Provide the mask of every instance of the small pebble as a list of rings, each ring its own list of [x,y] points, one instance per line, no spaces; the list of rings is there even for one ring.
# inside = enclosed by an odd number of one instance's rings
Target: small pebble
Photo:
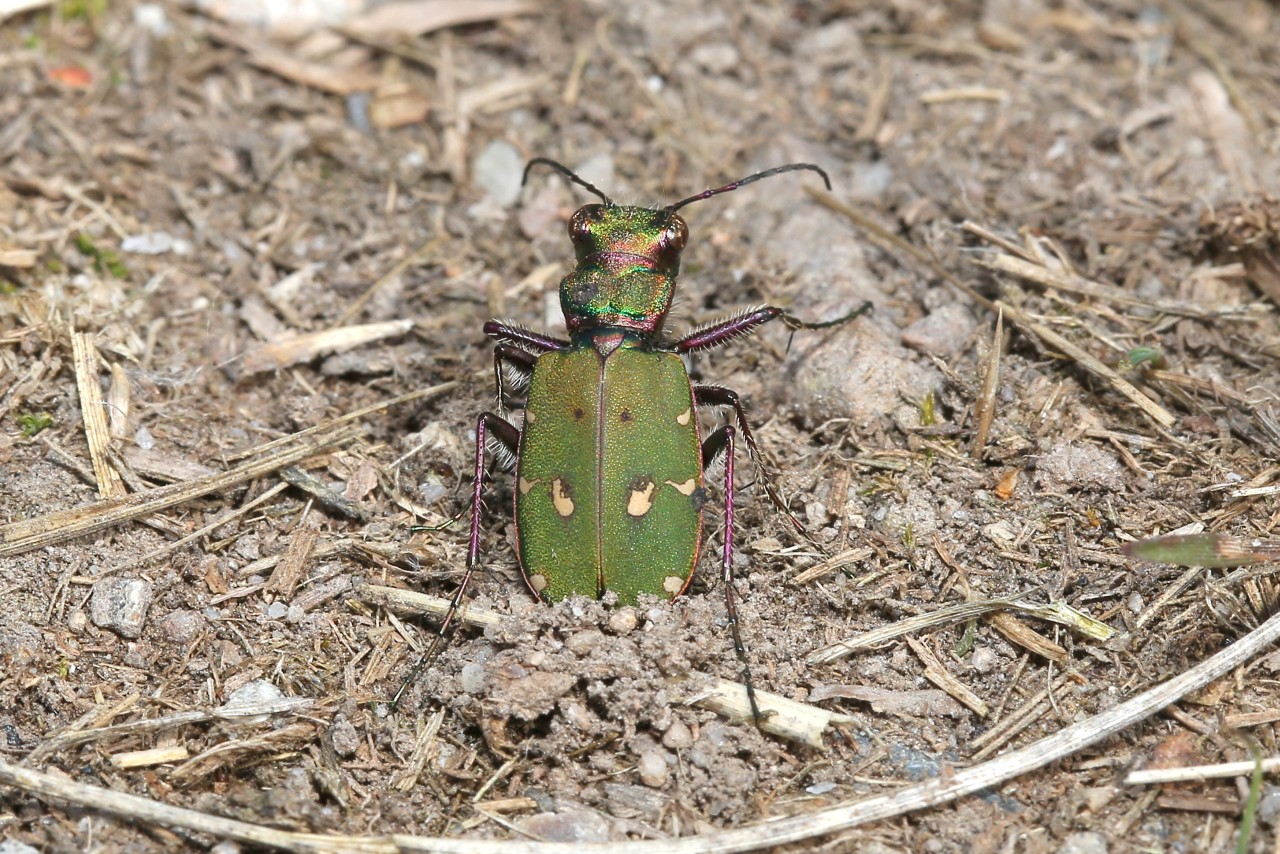
[[[974,651],[971,658],[971,663],[975,671],[981,674],[987,674],[993,671],[999,662],[999,657],[994,651],[987,647],[977,647]]]
[[[625,607],[610,615],[608,626],[609,630],[616,635],[625,635],[635,630],[638,624],[638,616],[635,608]]]
[[[341,757],[348,758],[355,754],[361,743],[360,735],[354,725],[349,721],[345,715],[339,714],[335,718],[329,732],[330,739],[335,752]]]
[[[661,788],[667,783],[669,770],[665,756],[662,752],[654,750],[642,753],[639,757],[637,765],[641,781],[644,785],[654,788]]]
[[[69,615],[67,619],[67,627],[70,632],[77,636],[81,635],[87,630],[89,622],[88,615],[82,610],[76,610]]]
[[[164,7],[155,3],[143,3],[135,7],[133,11],[134,22],[151,35],[162,38],[168,36],[171,31],[171,27],[168,21]]]
[[[494,140],[487,145],[475,159],[472,169],[475,183],[481,187],[500,205],[511,206],[518,200],[521,192],[523,174],[525,165],[519,151],[509,143],[501,140]]]
[[[153,595],[153,588],[150,583],[141,579],[108,578],[100,581],[95,585],[90,604],[90,618],[94,624],[102,628],[108,628],[129,639],[136,639],[141,633]]]
[[[662,744],[670,750],[682,750],[690,748],[693,743],[692,734],[688,726],[679,720],[674,720],[662,738]]]
[[[170,613],[160,620],[157,626],[163,638],[171,643],[179,645],[186,644],[196,639],[205,625],[205,621],[200,613],[192,610],[180,609]]]
[[[974,333],[977,324],[970,311],[963,305],[952,303],[937,309],[906,327],[901,334],[902,343],[909,348],[926,353],[949,357],[961,351]]]
[[[159,231],[126,236],[122,241],[121,250],[128,253],[153,255],[166,254],[174,248],[174,239],[168,232]]]
[[[0,854],[41,854],[37,849],[25,843],[15,840],[4,840],[0,842]]]
[[[1074,833],[1068,836],[1057,850],[1058,854],[1106,854],[1109,850],[1109,844],[1105,835],[1099,832],[1086,831]]]
[[[529,833],[546,842],[577,843],[603,843],[610,840],[609,825],[604,816],[597,811],[585,808],[563,810],[556,813],[541,813],[518,820],[515,825],[519,830]]]
[[[461,668],[459,679],[460,688],[464,693],[473,695],[480,694],[485,688],[488,682],[488,677],[485,665],[478,662],[469,662]]]
[[[837,784],[833,782],[827,781],[808,786],[805,790],[808,794],[816,796],[826,794],[832,791],[836,788]]]
[[[600,647],[604,640],[603,633],[595,629],[586,629],[570,636],[565,640],[565,644],[569,651],[580,657],[586,656]]]
[[[267,609],[267,615],[270,619],[277,620],[284,618],[287,615],[289,608],[284,602],[277,600],[269,605]]]

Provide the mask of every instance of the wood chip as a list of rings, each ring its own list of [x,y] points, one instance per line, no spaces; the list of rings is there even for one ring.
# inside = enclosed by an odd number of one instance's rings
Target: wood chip
[[[112,754],[109,759],[115,767],[121,769],[137,768],[169,763],[181,762],[186,760],[191,756],[183,744]]]
[[[1011,642],[1037,655],[1064,666],[1069,662],[1069,655],[1065,649],[1043,637],[1010,614],[1004,613],[992,616],[990,623]]]
[[[264,589],[269,592],[278,594],[284,600],[291,599],[298,583],[305,574],[310,565],[312,555],[320,532],[309,524],[303,524],[294,531],[284,554],[269,578]]]
[[[266,345],[245,355],[241,362],[241,373],[246,376],[281,369],[288,366],[309,361],[322,355],[349,350],[388,338],[406,334],[413,326],[413,320],[397,320],[377,323],[349,326],[300,335],[292,338]]]
[[[103,499],[120,498],[128,493],[118,472],[110,464],[108,451],[111,441],[102,392],[98,376],[98,357],[93,334],[78,332],[73,329],[70,334],[73,351],[73,361],[85,432],[99,495]]]
[[[969,708],[981,717],[987,717],[990,710],[987,704],[949,671],[927,646],[915,638],[907,637],[906,641],[925,666],[924,674],[926,678],[956,700]]]
[[[755,694],[759,709],[765,716],[760,725],[762,730],[770,734],[818,748],[824,747],[822,736],[832,724],[856,723],[857,719],[851,716],[828,711],[816,706],[800,702],[769,692],[756,689]],[[677,702],[705,708],[732,720],[750,720],[752,713],[745,685],[715,678],[710,688],[703,689],[687,683],[683,688],[686,696]],[[699,685],[703,684],[700,678],[691,681]]]
[[[444,28],[499,19],[513,16],[541,13],[541,5],[531,0],[401,0],[380,5],[363,15],[348,21],[344,29],[374,37],[387,35],[418,36]]]

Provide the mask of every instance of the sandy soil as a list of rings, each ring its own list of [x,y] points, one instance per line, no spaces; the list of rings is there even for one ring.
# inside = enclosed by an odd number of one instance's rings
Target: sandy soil
[[[1268,2],[858,2],[742,4],[725,0],[625,4],[581,0],[411,36],[274,38],[175,6],[65,2],[0,23],[0,523],[19,523],[102,501],[232,469],[249,449],[417,390],[452,382],[440,393],[356,417],[347,436],[319,441],[296,461],[120,524],[50,539],[0,556],[0,758],[122,791],[284,829],[587,841],[684,837],[880,793],[1033,741],[1182,671],[1274,612],[1277,589],[1265,573],[1246,582],[1126,559],[1122,543],[1191,524],[1253,538],[1275,530],[1280,340],[1280,11]],[[555,286],[573,263],[564,222],[590,196],[547,171],[518,183],[530,156],[562,160],[625,204],[663,204],[777,163],[808,160],[830,171],[836,211],[802,171],[694,205],[672,334],[766,301],[819,321],[872,301],[875,312],[837,329],[792,334],[780,326],[691,360],[694,378],[739,390],[751,412],[769,470],[740,464],[737,601],[757,687],[848,716],[808,747],[689,703],[712,677],[739,678],[715,560],[708,554],[690,596],[626,608],[585,600],[536,605],[514,562],[510,476],[494,473],[471,603],[505,617],[499,627],[463,627],[393,710],[389,704],[435,624],[367,602],[369,583],[452,596],[466,559],[466,521],[428,532],[467,507],[476,413],[494,407],[488,317],[563,334]],[[833,851],[1231,850],[1243,822],[1244,778],[1155,788],[1123,786],[1129,767],[1221,762],[1277,752],[1276,654],[1118,737],[983,795],[819,841]],[[50,851],[203,849],[216,838],[103,817],[0,787],[0,838]],[[821,666],[805,658],[832,642],[952,605],[1014,595],[1068,605],[1111,628],[1110,641],[1017,614],[942,625]],[[52,742],[51,737],[278,695],[312,702],[259,720],[211,718]],[[1280,790],[1267,782],[1250,851],[1274,850]],[[800,536],[766,500],[760,479],[771,478],[807,529]],[[925,677],[932,658],[972,695],[967,705]],[[997,299],[1009,306],[989,391]],[[723,534],[714,514],[707,535],[712,556]]]

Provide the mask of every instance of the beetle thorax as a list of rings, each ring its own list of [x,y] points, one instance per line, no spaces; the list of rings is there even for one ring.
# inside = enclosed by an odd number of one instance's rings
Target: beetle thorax
[[[658,333],[672,301],[681,253],[687,239],[687,227],[682,218],[670,210],[612,205],[588,205],[578,210],[570,220],[569,233],[576,249],[577,267],[561,281],[560,298],[569,332],[617,326],[649,335]]]

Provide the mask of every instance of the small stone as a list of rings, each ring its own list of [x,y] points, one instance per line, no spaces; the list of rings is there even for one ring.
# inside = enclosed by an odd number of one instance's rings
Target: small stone
[[[1057,850],[1058,854],[1106,854],[1109,850],[1109,845],[1105,835],[1099,832],[1086,831],[1074,833],[1067,837]]]
[[[0,854],[41,854],[37,849],[25,843],[15,840],[4,840],[0,842]]]
[[[67,628],[73,635],[80,636],[87,630],[89,621],[88,615],[82,610],[77,609],[70,614],[67,619]]]
[[[359,732],[344,714],[337,714],[329,731],[330,740],[336,755],[347,759],[355,754],[361,743]]]
[[[485,689],[488,681],[487,670],[484,664],[477,662],[469,662],[461,668],[459,679],[460,688],[465,693],[474,695],[479,694]]]
[[[586,629],[568,637],[565,642],[566,649],[580,657],[584,657],[600,647],[604,640],[603,633],[595,629]]]
[[[638,616],[636,610],[630,607],[625,607],[611,614],[608,624],[609,631],[617,635],[625,635],[635,630],[638,624]]]
[[[154,255],[166,254],[173,249],[174,239],[168,232],[158,231],[126,236],[121,242],[121,250],[128,253]]]
[[[278,600],[269,605],[267,609],[267,615],[269,619],[277,620],[282,619],[288,614],[288,604]]]
[[[160,620],[157,626],[163,639],[177,645],[183,645],[191,642],[199,636],[205,625],[205,619],[200,613],[192,610],[181,609],[173,611]]]
[[[610,840],[609,823],[601,813],[587,808],[568,809],[554,813],[542,813],[526,817],[515,823],[519,829],[547,842],[576,843],[602,843]]]
[[[652,788],[662,788],[667,782],[669,770],[665,755],[662,751],[653,750],[642,753],[639,757],[637,765],[640,778],[643,784]]]
[[[693,743],[692,733],[688,726],[681,721],[674,720],[662,738],[662,744],[670,750],[682,750],[690,748]]]
[[[988,647],[980,646],[975,649],[971,658],[971,664],[975,671],[981,674],[987,674],[993,671],[999,662],[999,656],[992,650]]]
[[[835,418],[849,418],[855,426],[871,424],[893,411],[904,401],[919,401],[943,384],[941,374],[935,368],[923,364],[873,322],[865,319],[856,322],[847,334],[828,338],[816,343],[797,369],[794,380],[783,391],[813,424]]]
[[[153,597],[153,589],[150,583],[141,579],[108,578],[98,582],[95,586],[90,605],[90,618],[94,624],[102,628],[108,628],[129,639],[137,639],[141,633],[149,606]]]
[[[906,327],[901,334],[902,343],[909,348],[925,353],[948,357],[959,353],[970,340],[977,325],[971,312],[963,305],[952,303],[939,308]]]
[[[1258,820],[1265,826],[1273,827],[1280,823],[1280,786],[1271,785],[1264,787],[1258,808]]]
[[[505,207],[513,205],[520,196],[524,166],[523,159],[518,151],[510,143],[500,140],[494,140],[487,145],[476,158],[473,165],[473,172],[475,183],[484,189],[494,201]]]
[[[730,72],[740,64],[740,55],[734,46],[726,42],[703,43],[690,52],[691,59],[705,70],[713,74],[724,74]]]
[[[134,22],[152,36],[163,38],[169,35],[172,29],[168,21],[164,7],[155,3],[143,3],[135,7],[133,11]]]
[[[513,716],[522,720],[530,721],[553,710],[558,700],[570,691],[577,682],[577,677],[571,674],[537,671],[497,687],[489,692],[496,714]]]
[[[1043,488],[1056,492],[1063,492],[1075,489],[1091,489],[1109,493],[1122,492],[1124,488],[1124,468],[1115,455],[1092,444],[1063,442],[1054,446],[1037,461],[1036,478]]]

